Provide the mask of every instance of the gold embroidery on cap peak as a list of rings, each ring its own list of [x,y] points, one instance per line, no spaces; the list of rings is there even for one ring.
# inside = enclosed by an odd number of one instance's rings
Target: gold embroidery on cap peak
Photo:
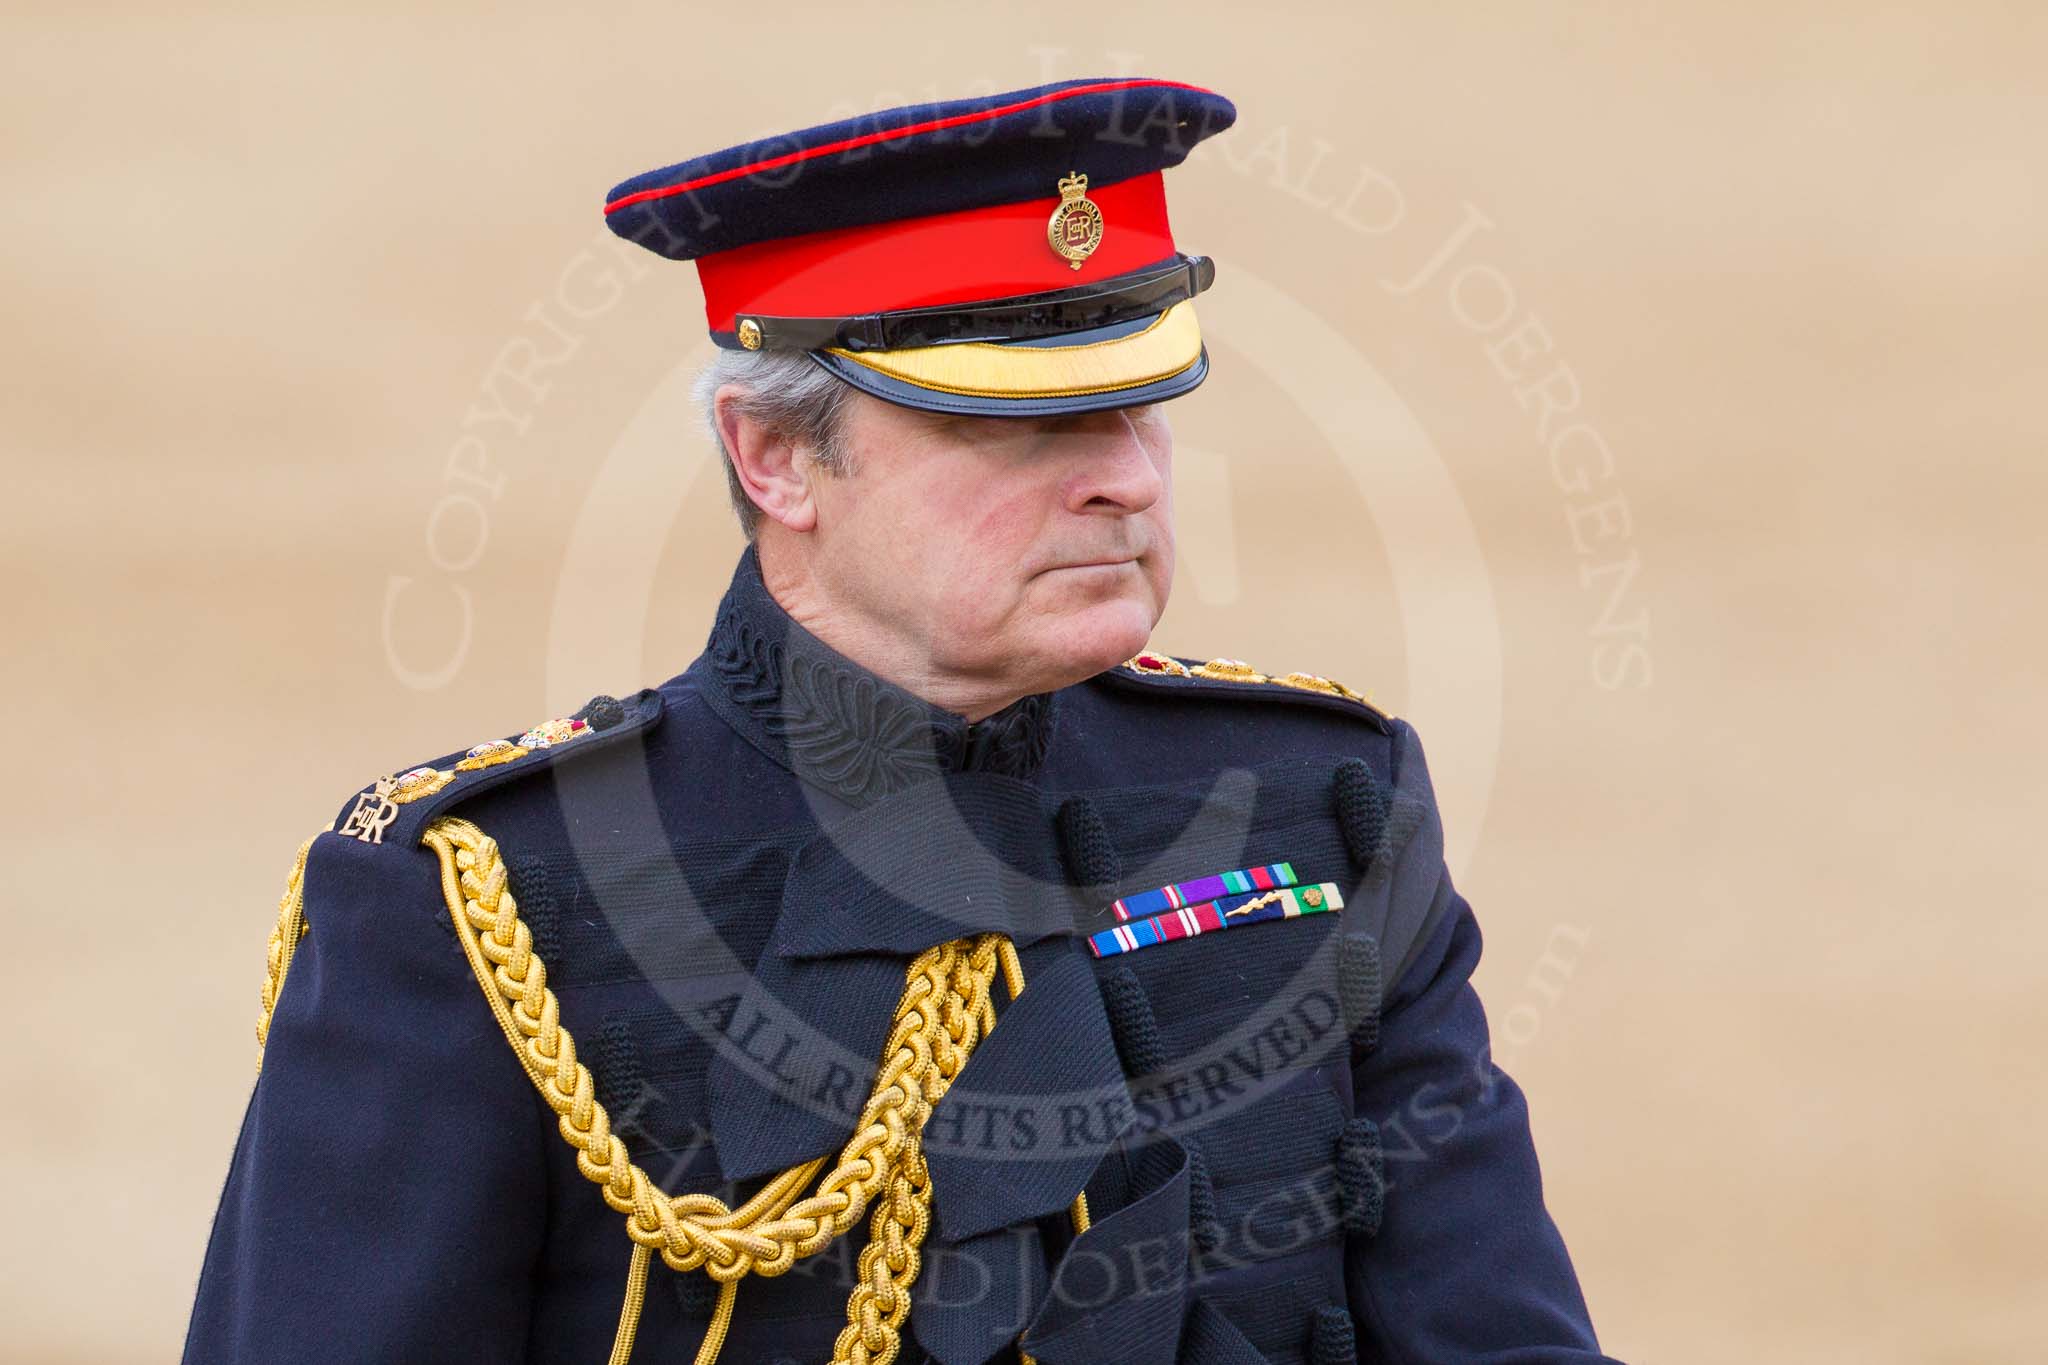
[[[1173,304],[1141,330],[1101,340],[1057,345],[1025,346],[973,341],[865,352],[832,346],[827,351],[877,373],[927,389],[962,395],[1045,398],[1104,392],[1139,386],[1175,376],[1200,361],[1203,351],[1192,299]]]

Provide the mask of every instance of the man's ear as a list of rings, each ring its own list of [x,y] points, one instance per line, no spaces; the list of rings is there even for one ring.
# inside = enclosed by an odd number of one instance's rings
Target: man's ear
[[[747,390],[735,384],[723,384],[713,396],[714,419],[743,489],[762,514],[794,532],[809,532],[816,524],[817,510],[810,484],[811,465],[798,457],[798,447],[783,434],[773,430],[745,412],[741,400]]]

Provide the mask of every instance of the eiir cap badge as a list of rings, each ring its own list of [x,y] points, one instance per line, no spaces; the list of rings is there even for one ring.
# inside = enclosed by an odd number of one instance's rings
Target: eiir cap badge
[[[1104,219],[1099,206],[1085,196],[1088,184],[1086,174],[1072,173],[1057,182],[1062,199],[1048,220],[1048,240],[1053,250],[1068,261],[1072,269],[1079,270],[1084,262],[1101,244],[1104,231]]]

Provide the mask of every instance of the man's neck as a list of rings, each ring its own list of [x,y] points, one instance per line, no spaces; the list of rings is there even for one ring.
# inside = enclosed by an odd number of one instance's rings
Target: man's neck
[[[765,540],[757,544],[763,582],[771,596],[791,618],[837,652],[876,675],[933,705],[960,715],[970,722],[981,720],[1025,696],[1048,689],[1020,684],[1017,680],[959,676],[941,669],[915,641],[844,608],[812,571],[807,558]]]

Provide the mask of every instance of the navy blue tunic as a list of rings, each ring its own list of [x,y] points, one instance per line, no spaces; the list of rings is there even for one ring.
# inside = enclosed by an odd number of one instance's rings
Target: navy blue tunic
[[[739,1202],[784,1168],[841,1150],[870,1088],[910,956],[941,941],[997,929],[1016,943],[1026,976],[925,1126],[933,1212],[900,1359],[974,1365],[1027,1352],[1045,1365],[1602,1360],[1567,1254],[1544,1205],[1521,1092],[1490,1060],[1485,1015],[1468,981],[1481,949],[1477,922],[1446,874],[1437,808],[1415,732],[1358,701],[1309,687],[1123,667],[969,724],[860,668],[794,623],[764,589],[752,550],[743,554],[704,651],[680,677],[621,702],[593,702],[568,740],[493,766],[428,765],[453,779],[403,805],[355,797],[312,847],[304,877],[307,934],[289,966],[205,1258],[184,1356],[188,1362],[603,1362],[614,1335],[632,1245],[506,1042],[457,939],[425,828],[455,814],[497,840],[522,917],[614,1128],[659,1189]],[[723,1362],[826,1361],[843,1325],[866,1221],[784,1275],[742,1280]],[[1280,865],[1331,896],[1321,913],[1254,913],[1125,952],[1090,947],[1117,920],[1111,902],[1210,874]],[[711,1282],[655,1261],[633,1358],[691,1360],[715,1302]],[[1085,1190],[1094,1224],[1076,1236],[1066,1210]]]

